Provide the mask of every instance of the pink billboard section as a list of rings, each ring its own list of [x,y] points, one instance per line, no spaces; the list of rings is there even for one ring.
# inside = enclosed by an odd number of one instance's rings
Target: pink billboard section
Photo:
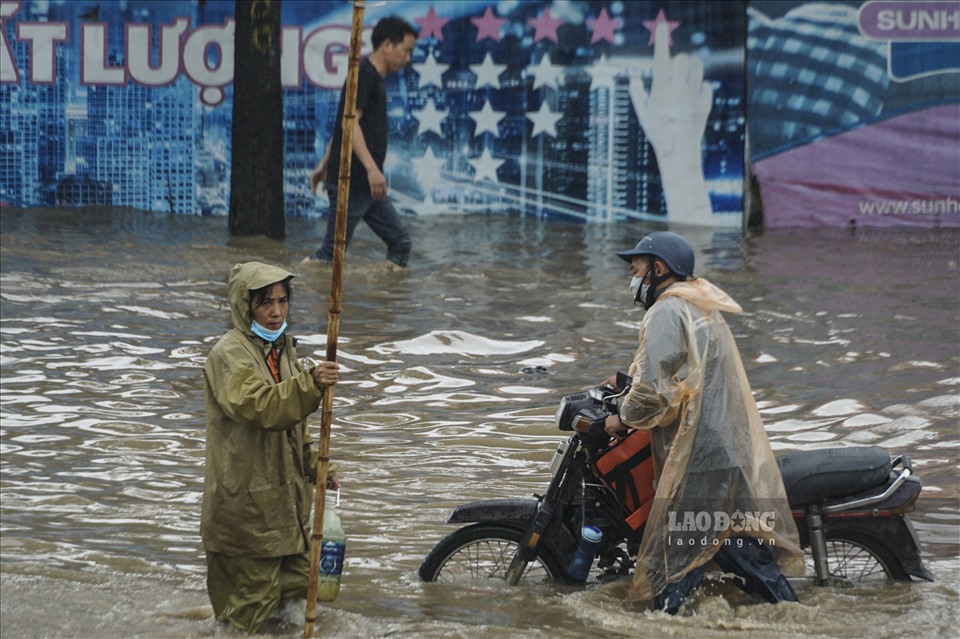
[[[752,168],[760,187],[765,228],[834,226],[960,228],[960,103],[909,113],[827,138],[754,162]]]

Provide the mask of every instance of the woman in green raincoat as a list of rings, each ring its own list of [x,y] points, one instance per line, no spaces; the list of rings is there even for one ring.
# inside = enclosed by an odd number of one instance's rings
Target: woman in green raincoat
[[[631,265],[633,298],[647,309],[639,333],[639,345],[629,372],[634,379],[618,414],[608,418],[604,427],[611,436],[622,436],[627,428],[650,428],[657,489],[637,559],[632,594],[637,600],[654,600],[657,608],[674,613],[703,579],[705,564],[714,559],[725,571],[736,573],[769,602],[798,600],[782,573],[795,574],[803,569],[799,540],[781,477],[748,382],[734,338],[720,312],[741,313],[741,307],[723,291],[701,277],[693,277],[694,253],[685,240],[676,233],[656,232],[645,236],[635,248],[617,254]]]
[[[325,387],[338,382],[338,364],[325,361],[308,371],[298,361],[294,339],[286,333],[293,274],[268,264],[249,262],[235,265],[229,277],[228,290],[232,326],[212,348],[204,367],[206,415],[206,459],[201,534],[207,561],[209,594],[216,618],[253,634],[284,600],[305,597],[309,575],[309,521],[316,470],[306,419],[320,407]],[[331,485],[339,484],[331,469]]]

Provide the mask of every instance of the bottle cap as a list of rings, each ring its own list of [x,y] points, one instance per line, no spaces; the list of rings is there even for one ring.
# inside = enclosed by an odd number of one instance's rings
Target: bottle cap
[[[597,542],[601,541],[602,537],[602,531],[597,527],[588,525],[583,527],[582,532],[582,537],[588,541],[593,542]]]

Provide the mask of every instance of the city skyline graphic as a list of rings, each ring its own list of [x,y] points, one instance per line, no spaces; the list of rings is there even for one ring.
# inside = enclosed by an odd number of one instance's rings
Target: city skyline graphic
[[[664,220],[668,219],[657,160],[630,103],[629,76],[638,74],[649,83],[656,26],[666,23],[671,53],[699,56],[714,96],[702,143],[703,169],[714,213],[736,226],[741,222],[745,128],[743,70],[746,17],[737,2],[397,2],[366,13],[365,53],[369,53],[369,29],[388,12],[402,16],[420,31],[410,65],[388,79],[389,149],[385,170],[393,199],[403,213],[422,215],[463,212],[519,214],[584,221]],[[9,59],[0,88],[0,128],[9,132],[0,148],[0,201],[17,206],[113,205],[184,214],[226,215],[229,200],[232,88],[232,0],[199,2],[3,2],[2,28]],[[309,191],[309,176],[331,136],[344,75],[350,8],[348,2],[285,2],[283,6],[285,207],[288,215],[326,215],[329,203]],[[37,60],[49,56],[47,68]]]

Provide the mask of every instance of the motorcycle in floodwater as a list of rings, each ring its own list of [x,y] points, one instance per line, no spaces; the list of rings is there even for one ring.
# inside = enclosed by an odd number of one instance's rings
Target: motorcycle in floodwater
[[[603,532],[592,568],[596,581],[618,580],[632,574],[653,492],[648,431],[635,431],[623,441],[611,441],[602,428],[605,416],[618,413],[618,401],[626,394],[608,385],[563,397],[554,418],[559,429],[572,435],[559,445],[551,463],[551,480],[543,494],[530,499],[489,499],[462,504],[453,510],[446,523],[465,525],[446,536],[428,554],[419,568],[419,576],[428,583],[501,579],[510,584],[550,581],[573,583],[583,580],[568,573],[584,526],[594,526]],[[861,586],[888,580],[934,580],[921,561],[919,540],[908,516],[922,488],[906,455],[893,456],[879,447],[832,448],[786,453],[777,459],[805,558],[805,575],[788,579],[795,588],[807,586]],[[629,475],[617,474],[601,464],[613,458]],[[647,473],[651,481],[632,485],[630,474]],[[617,450],[637,436],[642,437],[631,449]]]

